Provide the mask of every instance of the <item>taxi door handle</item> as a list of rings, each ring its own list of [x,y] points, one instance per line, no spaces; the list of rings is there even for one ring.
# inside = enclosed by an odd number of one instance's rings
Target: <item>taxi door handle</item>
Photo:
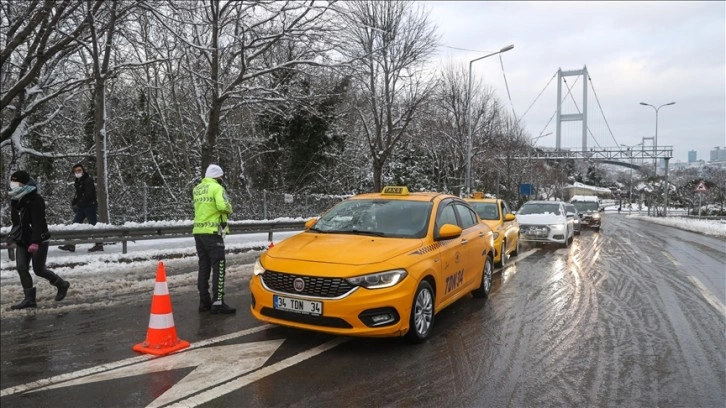
[[[461,242],[462,245],[466,245],[468,242],[468,240],[466,239],[462,239]]]
[[[479,232],[479,236],[482,237],[486,236],[485,235],[484,232]]]

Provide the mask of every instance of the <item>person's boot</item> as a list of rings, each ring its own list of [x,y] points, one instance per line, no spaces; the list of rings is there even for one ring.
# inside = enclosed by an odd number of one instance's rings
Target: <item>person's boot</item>
[[[211,313],[214,314],[232,314],[236,313],[236,308],[233,308],[223,302],[214,302],[220,304],[213,304],[211,309]]]
[[[200,294],[200,297],[199,312],[205,312],[211,310],[212,306],[211,296],[207,293],[208,294]]]
[[[65,245],[58,246],[58,249],[71,252],[75,252],[75,245],[69,244]]]
[[[60,301],[64,299],[70,286],[70,283],[66,281],[59,277],[57,277],[56,281],[52,283],[53,285],[57,287],[57,293],[55,297],[55,301]]]
[[[27,289],[24,289],[25,297],[20,303],[11,306],[11,310],[15,310],[27,308],[33,308],[37,307],[36,300],[36,288],[35,287]]]
[[[91,252],[104,251],[103,243],[96,243],[94,246],[88,249],[88,252]]]

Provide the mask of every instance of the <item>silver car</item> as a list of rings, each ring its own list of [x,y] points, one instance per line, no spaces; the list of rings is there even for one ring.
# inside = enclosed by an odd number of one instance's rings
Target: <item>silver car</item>
[[[574,239],[574,214],[568,214],[564,202],[560,201],[528,201],[522,205],[517,212],[516,217],[520,227],[520,239],[523,242],[542,243],[553,243],[568,247]]]
[[[574,205],[570,203],[566,203],[565,205],[568,217],[572,214],[573,218],[573,227],[574,235],[580,235],[581,231],[581,221],[577,209]]]

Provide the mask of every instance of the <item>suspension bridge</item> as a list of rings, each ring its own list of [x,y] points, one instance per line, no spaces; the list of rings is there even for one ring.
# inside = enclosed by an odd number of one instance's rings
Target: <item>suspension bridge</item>
[[[634,169],[639,169],[646,163],[652,162],[655,170],[658,159],[664,159],[666,180],[668,175],[668,162],[673,156],[673,146],[656,146],[653,137],[644,137],[642,142],[635,146],[627,147],[617,142],[608,122],[586,66],[581,69],[565,71],[558,69],[519,120],[525,116],[555,79],[557,79],[557,95],[556,108],[549,120],[537,136],[533,137],[532,141],[535,151],[527,156],[528,159],[587,159]],[[591,91],[608,134],[615,147],[604,141],[607,137],[598,139],[591,128],[592,118],[588,111],[588,97]],[[551,134],[546,132],[554,119],[555,123],[555,147],[539,147],[535,144],[540,139]],[[648,140],[653,144],[646,146]],[[574,77],[572,81],[567,80]]]

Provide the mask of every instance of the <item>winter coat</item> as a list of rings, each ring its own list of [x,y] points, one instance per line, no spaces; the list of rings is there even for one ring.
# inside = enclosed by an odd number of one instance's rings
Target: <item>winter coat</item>
[[[44,199],[35,190],[16,200],[10,200],[12,226],[21,225],[22,233],[22,239],[17,244],[26,247],[33,243],[39,244],[44,241],[48,240],[50,236],[46,220],[46,208]]]
[[[92,178],[88,173],[84,172],[83,176],[74,180],[75,194],[71,204],[72,206],[85,207],[93,205],[97,205],[97,200],[95,184]]]
[[[226,229],[227,215],[233,212],[231,203],[227,197],[224,187],[216,179],[210,178],[203,178],[201,182],[193,189],[194,212],[195,211],[193,234],[215,234],[220,232],[220,227],[223,223],[227,233],[229,228]]]

